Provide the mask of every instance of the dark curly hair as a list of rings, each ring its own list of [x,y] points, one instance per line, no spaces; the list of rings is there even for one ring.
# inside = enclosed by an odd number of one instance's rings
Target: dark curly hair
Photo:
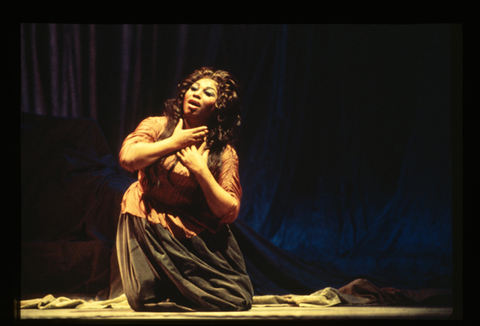
[[[206,146],[210,151],[208,162],[209,169],[216,178],[221,169],[221,158],[224,150],[228,144],[233,147],[235,147],[239,134],[239,129],[241,122],[240,113],[242,90],[238,82],[229,72],[222,70],[215,70],[209,67],[202,67],[188,76],[178,84],[177,89],[176,97],[165,101],[165,107],[164,114],[168,119],[166,128],[156,141],[170,137],[178,123],[180,118],[183,118],[183,104],[185,94],[196,81],[206,78],[211,79],[217,83],[217,97],[214,111],[210,118],[207,126],[209,131],[207,135]],[[166,157],[163,157],[149,167],[147,167],[145,171],[151,183],[158,184],[158,164],[162,164]],[[177,159],[170,169],[168,176],[178,162]]]

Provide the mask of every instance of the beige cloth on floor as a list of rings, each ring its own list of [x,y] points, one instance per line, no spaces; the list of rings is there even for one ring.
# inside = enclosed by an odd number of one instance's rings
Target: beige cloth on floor
[[[291,306],[321,306],[328,307],[341,304],[350,304],[359,305],[368,303],[372,300],[369,299],[341,293],[339,290],[329,287],[318,291],[317,291],[309,295],[270,295],[254,296],[253,300],[253,304],[259,306],[276,306],[280,305]]]
[[[370,299],[344,294],[333,288],[327,286],[327,288],[317,291],[309,295],[269,295],[253,296],[253,306],[295,306],[299,307],[314,306],[319,306],[328,307],[343,304],[352,304],[356,305],[366,304],[371,301]],[[43,298],[26,300],[20,301],[20,309],[59,309],[63,308],[88,309],[103,309],[107,308],[116,309],[129,309],[130,307],[124,293],[116,298],[108,300],[87,300],[76,298],[69,298],[62,296],[56,298],[50,294]]]
[[[98,301],[91,299],[92,300],[74,299],[68,298],[63,296],[56,298],[50,294],[42,298],[38,299],[22,300],[20,303],[20,309],[56,309],[65,308],[88,309],[102,309],[106,308],[121,309],[131,308],[130,307],[124,294],[114,299],[108,300],[102,300]]]

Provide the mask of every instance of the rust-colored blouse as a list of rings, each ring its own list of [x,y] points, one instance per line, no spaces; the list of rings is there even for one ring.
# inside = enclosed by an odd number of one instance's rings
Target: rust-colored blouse
[[[237,217],[239,212],[242,193],[239,177],[238,166],[238,157],[235,150],[228,144],[222,156],[222,167],[217,180],[220,186],[224,189],[235,199],[235,203],[226,215],[219,218],[212,213],[206,201],[201,188],[193,174],[179,161],[170,175],[171,184],[167,179],[167,172],[175,160],[175,153],[170,154],[159,168],[158,175],[160,182],[158,186],[150,195],[146,196],[144,191],[147,181],[145,169],[138,170],[138,181],[134,182],[125,193],[121,205],[121,213],[128,213],[146,219],[153,224],[160,224],[168,230],[175,237],[179,239],[190,238],[207,229],[213,232],[217,231],[222,225],[233,222]],[[135,156],[135,150],[132,145],[139,142],[155,142],[164,130],[167,122],[167,117],[148,117],[140,123],[134,132],[126,137],[119,154],[119,160],[122,167],[128,171],[133,172],[132,166]]]

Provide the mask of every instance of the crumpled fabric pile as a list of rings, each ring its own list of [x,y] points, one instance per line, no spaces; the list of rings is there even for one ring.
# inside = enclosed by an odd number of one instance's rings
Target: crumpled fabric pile
[[[327,287],[327,288],[317,291],[309,295],[291,295],[293,294],[285,295],[270,295],[254,296],[253,301],[253,305],[264,306],[278,306],[278,305],[303,307],[310,306],[321,306],[328,307],[343,304],[368,304],[371,300],[367,298],[359,297],[342,293],[335,288]]]
[[[319,306],[329,307],[341,304],[365,304],[369,302],[369,299],[363,298],[341,293],[336,289],[329,287],[307,295],[269,295],[253,296],[253,306],[294,306],[298,307]],[[64,296],[56,297],[50,294],[42,298],[26,300],[21,300],[20,305],[21,309],[90,309],[104,309],[108,308],[115,309],[126,309],[130,308],[127,300],[125,294],[123,294],[114,299],[106,300],[86,300],[78,298],[69,298]]]
[[[123,294],[114,299],[97,301],[98,300],[87,300],[75,298],[69,298],[62,296],[56,298],[50,294],[42,298],[26,300],[22,300],[20,303],[20,309],[57,309],[66,308],[73,309],[71,308],[80,309],[102,309],[106,308],[119,309],[126,309],[130,308],[125,295]]]
[[[253,297],[253,306],[283,306],[306,307],[310,306],[323,307],[329,307],[339,305],[403,305],[434,304],[442,306],[445,305],[451,305],[452,295],[452,291],[447,289],[437,289],[403,290],[392,288],[380,288],[365,279],[357,279],[339,289],[328,287],[307,295],[288,294],[284,295],[258,295]],[[88,309],[102,309],[106,308],[119,309],[126,309],[130,308],[126,297],[123,293],[113,299],[105,300],[74,298],[68,298],[64,296],[60,296],[56,298],[51,294],[39,299],[22,300],[20,303],[20,309],[52,309],[65,308]],[[169,309],[175,303],[165,302],[165,309]]]

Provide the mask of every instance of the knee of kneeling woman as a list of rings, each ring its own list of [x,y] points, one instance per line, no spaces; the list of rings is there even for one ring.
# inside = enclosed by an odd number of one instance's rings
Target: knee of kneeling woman
[[[237,311],[246,311],[251,309],[252,307],[253,301],[253,297],[247,297],[241,304],[237,305]]]
[[[244,305],[242,310],[250,310],[252,307],[253,302],[253,298],[249,298],[249,300],[247,300],[245,305]]]
[[[147,301],[142,296],[136,293],[125,293],[128,302],[131,308],[136,311],[146,311],[145,303],[146,305]]]

